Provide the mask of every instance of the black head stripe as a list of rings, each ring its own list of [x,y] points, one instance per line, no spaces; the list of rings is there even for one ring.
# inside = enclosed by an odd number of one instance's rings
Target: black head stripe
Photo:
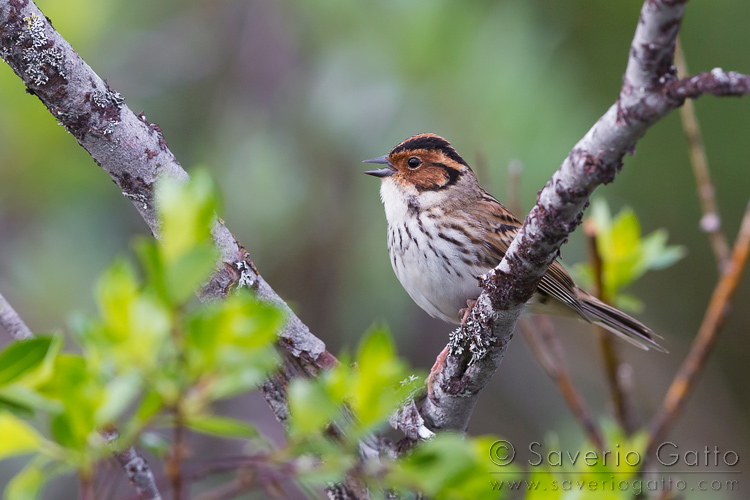
[[[454,161],[467,166],[469,166],[450,144],[450,143],[441,137],[433,134],[422,134],[411,137],[395,147],[390,153],[392,155],[404,151],[424,149],[431,150],[438,150],[442,152],[449,158]]]
[[[448,166],[442,163],[435,163],[431,165],[437,166],[443,169],[446,173],[448,177],[448,181],[440,188],[443,188],[454,185],[458,180],[462,173],[457,169]]]
[[[450,167],[442,163],[436,162],[429,165],[432,167],[437,167],[443,170],[446,175],[446,178],[438,180],[434,178],[428,178],[415,182],[414,186],[419,192],[428,191],[438,191],[449,187],[457,183],[463,172],[455,168]]]

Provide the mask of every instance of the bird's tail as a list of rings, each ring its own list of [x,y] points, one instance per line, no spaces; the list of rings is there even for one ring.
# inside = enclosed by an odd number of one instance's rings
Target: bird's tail
[[[659,336],[642,323],[613,307],[606,304],[595,297],[579,290],[579,301],[584,313],[590,321],[601,326],[632,344],[644,350],[654,349],[663,352],[669,352],[664,348],[655,341]]]

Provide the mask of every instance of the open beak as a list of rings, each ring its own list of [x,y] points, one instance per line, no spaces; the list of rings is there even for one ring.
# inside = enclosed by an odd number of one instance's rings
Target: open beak
[[[383,168],[373,170],[365,171],[363,173],[374,176],[379,177],[385,177],[390,176],[394,174],[396,170],[388,159],[388,155],[385,155],[372,159],[364,160],[363,163],[371,163],[382,164],[387,165]]]

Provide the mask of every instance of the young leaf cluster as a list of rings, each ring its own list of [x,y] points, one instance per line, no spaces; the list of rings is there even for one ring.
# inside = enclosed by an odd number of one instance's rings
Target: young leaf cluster
[[[642,308],[642,303],[634,296],[622,292],[623,289],[638,279],[649,270],[659,270],[671,266],[685,256],[686,250],[683,246],[667,245],[668,233],[663,229],[656,230],[645,236],[641,236],[640,224],[637,216],[631,208],[625,208],[613,219],[606,201],[597,198],[591,205],[591,219],[596,230],[596,248],[602,262],[602,294],[617,307],[635,312]],[[590,289],[594,282],[594,271],[591,264],[578,264],[576,270],[582,284]]]
[[[79,347],[62,353],[62,335],[43,336],[11,343],[0,354],[0,461],[18,455],[31,455],[26,468],[11,481],[4,492],[7,499],[29,499],[37,497],[44,482],[61,473],[75,473],[84,478],[91,476],[96,463],[115,449],[130,445],[149,427],[168,427],[176,423],[209,434],[244,438],[256,436],[251,424],[214,415],[211,409],[212,402],[252,390],[278,365],[274,342],[283,318],[278,309],[260,303],[248,292],[240,292],[223,301],[202,304],[193,299],[194,293],[217,264],[219,255],[212,243],[210,231],[216,208],[216,198],[210,177],[199,171],[187,184],[165,179],[157,183],[157,203],[161,226],[161,239],[137,241],[138,268],[126,258],[119,258],[103,273],[96,287],[97,317],[75,319],[72,334]],[[109,444],[101,431],[116,427],[121,438]]]

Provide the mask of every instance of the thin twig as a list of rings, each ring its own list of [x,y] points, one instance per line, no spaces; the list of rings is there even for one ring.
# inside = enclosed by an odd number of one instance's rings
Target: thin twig
[[[254,455],[222,456],[204,460],[196,464],[189,464],[184,467],[183,480],[193,482],[201,480],[209,476],[217,474],[224,474],[248,468],[274,470],[285,475],[292,475],[297,469],[295,462],[284,462],[278,463],[269,453],[259,453]]]
[[[596,448],[603,451],[605,447],[603,435],[598,425],[593,417],[583,396],[574,386],[566,365],[563,349],[551,320],[546,316],[540,315],[533,318],[533,327],[531,318],[524,317],[519,320],[519,326],[533,354],[549,376],[557,386],[572,414],[585,431],[589,439]]]
[[[145,458],[132,446],[122,451],[117,451],[116,442],[119,436],[118,432],[113,428],[101,432],[102,435],[113,450],[113,456],[117,461],[126,474],[130,482],[134,486],[138,500],[163,500],[157,486],[154,476]]]
[[[636,426],[630,397],[620,377],[622,363],[612,335],[599,325],[595,327],[598,334],[608,386],[614,409],[615,418],[622,429],[629,435],[635,430]],[[603,262],[599,253],[596,240],[597,230],[592,219],[586,219],[583,229],[586,239],[590,265],[594,279],[594,288],[591,293],[606,303],[610,302],[604,283],[604,277]]]
[[[686,100],[685,104],[680,109],[680,115],[684,132],[687,140],[690,159],[697,186],[697,192],[703,214],[700,223],[700,228],[708,234],[717,263],[720,275],[730,258],[730,248],[723,230],[715,196],[715,189],[712,182],[708,166],[708,161],[700,127],[695,111],[694,105],[691,100]],[[682,78],[688,74],[687,62],[678,36],[676,45],[675,58],[675,64],[678,76]]]
[[[182,482],[181,463],[184,452],[184,444],[183,442],[185,429],[181,409],[179,408],[180,402],[178,402],[178,406],[175,410],[174,417],[173,441],[170,454],[165,465],[165,472],[171,483],[173,496],[173,500],[180,500],[183,498],[182,493]]]
[[[220,485],[211,490],[205,492],[197,496],[195,500],[231,500],[256,487],[255,480],[256,478],[253,469],[246,469],[238,472],[234,479],[229,482]]]
[[[674,424],[702,373],[709,357],[728,316],[733,297],[740,282],[750,254],[750,204],[749,202],[729,262],[714,290],[697,335],[688,354],[669,389],[660,410],[651,422],[648,450],[652,451]]]
[[[79,500],[96,500],[94,492],[94,483],[92,478],[92,474],[88,473],[80,473],[79,476]]]
[[[238,496],[245,492],[255,489],[262,489],[267,498],[287,498],[281,485],[283,481],[287,480],[297,472],[297,466],[292,462],[277,464],[269,463],[269,457],[263,454],[255,456],[238,457],[234,459],[227,457],[229,461],[224,465],[234,465],[232,469],[224,468],[223,472],[236,471],[236,476],[231,482],[223,484],[198,496],[195,500],[227,500]],[[218,470],[211,470],[211,473],[222,472]]]
[[[0,293],[0,325],[14,338],[18,340],[34,337],[32,332],[18,314],[2,295]]]

